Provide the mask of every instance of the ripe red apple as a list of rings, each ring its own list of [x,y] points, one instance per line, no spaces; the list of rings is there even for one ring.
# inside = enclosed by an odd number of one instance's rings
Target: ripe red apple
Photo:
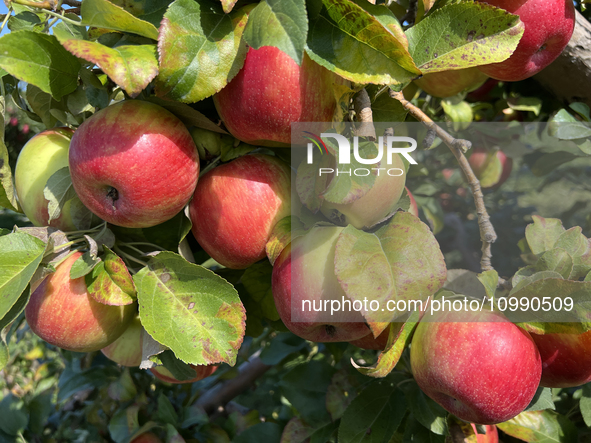
[[[392,171],[391,175],[384,170],[378,171],[374,184],[365,194],[349,203],[333,203],[325,200],[319,210],[330,220],[337,224],[351,225],[358,229],[369,228],[381,222],[393,212],[404,190],[406,178],[405,167],[400,154],[392,155],[392,165],[386,165],[380,164],[379,168],[385,168]]]
[[[131,322],[127,328],[119,338],[109,345],[101,350],[104,355],[111,360],[123,366],[134,367],[139,367],[142,360],[142,356],[143,330],[139,316],[136,316]]]
[[[463,420],[481,424],[493,424],[506,421],[522,412],[530,403],[538,387],[542,371],[540,355],[535,344],[529,334],[509,321],[500,314],[488,311],[455,313],[447,311],[441,311],[420,322],[414,334],[411,346],[411,368],[418,385],[430,397],[447,410]]]
[[[409,212],[417,217],[419,216],[418,207],[417,203],[413,195],[406,186],[405,188],[408,194],[410,201],[410,207],[408,212]]]
[[[542,335],[532,334],[533,339],[537,346],[542,360],[542,374],[540,384],[545,387],[562,388],[579,386],[591,382],[591,330],[581,334],[554,333]]]
[[[296,335],[305,339],[317,342],[330,342],[353,341],[366,336],[370,332],[362,315],[358,311],[344,312],[342,309],[331,316],[330,301],[350,300],[341,287],[334,272],[335,247],[339,235],[344,228],[336,227],[315,227],[305,235],[294,239],[282,252],[274,265],[272,277],[272,289],[276,308],[285,326]],[[325,309],[324,301],[328,301],[328,309]]]
[[[101,110],[80,125],[72,139],[69,155],[69,163],[73,186],[84,205],[101,218],[115,225],[134,228],[150,227],[168,220],[180,212],[190,199],[196,186],[199,172],[199,162],[197,150],[189,132],[179,119],[163,108],[152,103],[136,100],[126,100]]]
[[[180,381],[174,377],[170,371],[163,366],[157,366],[149,369],[153,375],[160,380],[166,382],[176,384],[192,383],[203,379],[213,374],[217,369],[219,365],[190,365],[196,372],[196,376],[195,378],[183,381]]]
[[[56,271],[45,278],[33,292],[25,309],[26,320],[34,333],[47,342],[64,349],[79,352],[90,352],[99,350],[114,342],[127,328],[137,311],[136,304],[121,306],[110,306],[98,302],[88,293],[84,277],[70,280],[70,270],[73,264],[83,253],[76,252],[56,267]]]
[[[204,175],[200,179],[189,207],[193,235],[206,252],[219,263],[229,268],[242,269],[249,266],[265,257],[265,247],[274,226],[281,219],[289,215],[291,210],[291,172],[288,166],[276,157],[260,154],[254,154],[240,157],[228,163],[215,168]]]
[[[508,178],[512,170],[512,164],[513,160],[501,151],[491,152],[484,148],[474,148],[472,153],[469,158],[469,163],[478,179],[480,180],[482,188],[495,188],[501,186]]]
[[[383,351],[386,347],[389,336],[389,328],[386,328],[378,337],[374,337],[372,332],[360,339],[355,340],[348,342],[351,344],[360,348],[370,350],[376,350]]]
[[[337,106],[333,84],[348,84],[345,80],[314,62],[305,53],[301,66],[276,47],[266,46],[259,49],[250,48],[243,67],[235,77],[219,92],[213,96],[216,108],[227,129],[231,132],[233,136],[246,143],[263,146],[285,146],[291,144],[291,122],[328,122],[320,125],[311,125],[308,130],[318,134],[331,127],[331,123]]]
[[[426,74],[415,82],[425,92],[432,96],[442,98],[454,96],[463,91],[473,89],[481,85],[488,77],[475,67],[463,69],[430,73]]]
[[[130,443],[162,443],[162,440],[159,438],[154,434],[150,432],[148,432],[140,435],[132,440],[131,441]]]
[[[70,209],[70,201],[66,202],[59,217],[48,222],[49,217],[48,210],[48,202],[44,195],[44,189],[49,178],[60,169],[68,166],[68,150],[74,131],[68,128],[54,128],[39,133],[27,142],[20,152],[15,169],[15,185],[20,204],[25,214],[35,226],[50,226],[65,231],[75,231],[76,227],[72,219]]]
[[[503,81],[517,81],[529,78],[547,66],[559,56],[569,41],[573,32],[575,21],[575,9],[572,0],[486,0],[487,4],[504,9],[519,16],[525,27],[524,33],[516,49],[510,57],[503,62],[485,65],[478,67],[483,73],[495,79]]]

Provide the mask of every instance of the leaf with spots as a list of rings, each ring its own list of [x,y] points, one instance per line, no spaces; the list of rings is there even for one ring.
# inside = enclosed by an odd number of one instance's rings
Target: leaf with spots
[[[362,312],[375,336],[379,335],[385,327],[381,322],[394,321],[405,313],[390,309],[397,303],[407,304],[423,302],[443,286],[446,280],[446,266],[438,243],[429,227],[410,213],[398,212],[392,218],[389,223],[373,233],[358,230],[351,226],[344,229],[337,240],[335,254],[335,273],[345,293],[353,300],[378,302],[378,309],[370,309]]]
[[[396,85],[408,82],[420,74],[404,44],[374,16],[350,0],[322,0],[323,6],[319,15],[310,21],[307,43],[307,54],[316,62],[346,79],[359,83],[367,83]]]
[[[9,154],[4,142],[0,139],[0,207],[7,208],[20,213],[12,177],[12,171],[9,164]]]
[[[138,292],[139,312],[142,323],[148,334],[158,342],[170,348],[179,359],[186,363],[197,365],[204,365],[224,362],[234,366],[236,360],[237,352],[241,345],[245,330],[245,310],[234,287],[220,276],[201,266],[190,263],[178,255],[171,252],[161,252],[150,260],[147,266],[137,273],[133,278]]]
[[[524,441],[533,442],[556,442],[564,443],[577,441],[578,432],[576,426],[567,417],[550,410],[545,410],[541,411],[526,411],[521,413],[512,419],[497,425],[500,430],[509,435]]]
[[[160,71],[156,84],[157,95],[170,99],[187,103],[197,102],[218,92],[236,75],[243,64],[246,56],[246,42],[241,38],[248,18],[244,8],[225,14],[220,6],[204,0],[176,0],[169,8],[165,15],[160,28],[159,43],[159,53]]]
[[[146,37],[154,40],[158,40],[158,28],[152,24],[136,17],[121,7],[107,0],[84,0],[81,7],[82,24],[93,27],[132,33]]]
[[[157,28],[158,28],[165,12],[170,2],[169,0],[110,0],[110,2],[122,8],[134,16],[144,21],[151,23]]]
[[[524,26],[517,16],[484,3],[467,3],[451,4],[438,9],[417,24],[406,31],[411,54],[416,64],[423,73],[455,70],[504,61],[513,53],[524,32]]]
[[[85,276],[85,281],[90,295],[96,300],[101,303],[109,305],[119,306],[132,304],[135,301],[137,294],[133,280],[122,259],[106,246],[103,246],[105,254],[101,261],[91,270],[93,271]]]
[[[72,39],[62,42],[65,48],[75,55],[99,66],[108,77],[123,89],[132,97],[136,97],[150,82],[158,74],[158,65],[155,45],[126,45],[115,48],[110,48],[99,43],[81,40]]]

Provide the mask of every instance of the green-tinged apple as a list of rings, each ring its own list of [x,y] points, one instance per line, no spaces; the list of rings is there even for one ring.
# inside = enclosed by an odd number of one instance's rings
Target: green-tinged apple
[[[542,360],[542,374],[540,384],[545,387],[558,388],[563,388],[579,386],[591,382],[591,330],[581,334],[554,333],[542,335],[531,334],[533,339],[537,346]]]
[[[111,306],[103,304],[97,301],[88,293],[84,277],[70,279],[70,270],[74,262],[81,256],[83,252],[76,252],[57,266],[55,272],[47,276],[33,292],[25,309],[26,320],[34,333],[47,342],[64,349],[79,352],[88,352],[97,351],[113,343],[127,328],[137,311],[136,303],[124,306]]]
[[[307,130],[319,134],[332,126],[332,122],[337,106],[334,85],[348,85],[347,81],[314,62],[305,53],[300,66],[285,53],[275,47],[266,46],[259,49],[249,49],[242,69],[221,91],[214,95],[214,102],[217,110],[226,127],[235,137],[244,142],[261,146],[289,146],[291,142],[291,123],[300,122],[314,122],[322,124],[310,125]]]
[[[487,78],[477,67],[463,69],[430,73],[426,74],[415,82],[425,92],[432,96],[442,98],[454,96],[465,90],[472,90],[478,87],[485,82]]]
[[[137,367],[141,364],[142,358],[143,330],[139,316],[136,316],[129,325],[120,337],[108,346],[100,350],[109,359],[123,366],[133,367]]]
[[[406,186],[405,188],[406,190],[410,200],[410,207],[408,212],[409,212],[417,217],[419,216],[418,207],[417,203],[413,195]]]
[[[188,380],[180,381],[174,377],[170,371],[163,366],[157,366],[149,369],[155,377],[162,381],[174,384],[179,384],[192,383],[203,379],[213,374],[217,369],[219,365],[189,365],[196,371],[196,376],[193,378]]]
[[[289,167],[276,157],[262,154],[253,154],[240,157],[226,164],[217,167],[203,175],[200,179],[189,207],[193,235],[206,252],[219,263],[229,268],[243,269],[264,258],[266,244],[276,223],[291,213],[291,172]]]
[[[154,434],[150,432],[148,432],[140,435],[133,439],[130,443],[163,443],[161,439]]]
[[[572,0],[485,0],[489,4],[520,16],[521,21],[524,25],[524,33],[516,49],[510,57],[503,62],[479,66],[479,70],[488,76],[501,81],[517,81],[529,78],[547,66],[559,56],[571,38],[575,23],[575,8]]]
[[[496,188],[500,186],[507,180],[511,173],[513,160],[500,150],[495,151],[490,151],[484,148],[474,148],[472,153],[469,158],[470,165],[475,174],[480,181],[483,188]]]
[[[355,340],[348,342],[351,344],[360,348],[370,350],[377,350],[382,351],[386,348],[389,335],[389,328],[386,328],[378,337],[374,337],[372,332],[360,339]]]
[[[150,227],[167,221],[181,211],[191,198],[198,180],[199,164],[197,149],[188,130],[180,120],[164,108],[151,103],[137,100],[126,100],[101,110],[81,124],[72,139],[69,154],[69,163],[73,186],[83,204],[99,217],[115,225],[133,228]]]
[[[473,312],[460,312],[441,311],[423,319],[416,328],[411,346],[411,367],[414,376],[422,391],[447,410],[463,420],[480,424],[496,424],[510,419],[522,412],[530,403],[539,385],[542,368],[540,355],[530,335],[498,313],[489,311]]]
[[[343,290],[335,274],[335,247],[338,238],[344,227],[315,227],[303,236],[295,238],[282,252],[274,265],[272,276],[272,289],[276,308],[285,326],[296,335],[307,340],[318,342],[337,342],[357,340],[367,336],[370,332],[361,313],[353,309],[351,303],[344,309],[337,310],[336,302],[351,301]],[[334,307],[336,312],[331,316],[331,301],[335,301]]]
[[[19,155],[15,170],[15,187],[19,202],[25,214],[34,226],[50,226],[65,231],[72,231],[77,229],[72,219],[70,208],[71,201],[66,202],[59,217],[48,222],[49,217],[48,210],[48,202],[44,195],[44,189],[49,178],[57,171],[68,166],[68,151],[74,131],[68,128],[54,128],[39,133],[26,143]]]
[[[380,163],[379,167],[374,165],[370,167],[378,169],[377,175],[373,186],[363,195],[349,203],[334,203],[324,200],[320,210],[328,219],[337,224],[344,225],[350,224],[358,229],[369,228],[383,221],[393,213],[405,187],[406,175],[404,163],[400,155],[395,153],[392,157],[392,164],[386,165]]]

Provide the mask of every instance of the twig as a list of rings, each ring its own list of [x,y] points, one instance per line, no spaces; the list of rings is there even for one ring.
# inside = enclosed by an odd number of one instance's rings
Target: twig
[[[416,18],[418,4],[418,0],[410,0],[409,5],[407,12],[400,22],[401,24],[408,23],[408,27],[414,25]]]
[[[8,21],[11,15],[12,9],[12,7],[9,7],[9,8],[0,27],[0,33],[2,32]],[[2,96],[5,96],[4,91],[2,91]]]
[[[62,0],[61,3],[69,6],[78,8],[82,5],[81,1],[75,0]],[[69,12],[68,10],[67,12]]]
[[[252,355],[250,359],[239,366],[238,370],[238,374],[235,378],[228,380],[216,385],[202,395],[195,404],[201,407],[209,414],[216,411],[217,408],[226,404],[241,393],[247,389],[260,377],[272,367],[261,362],[259,355],[260,351]]]
[[[399,101],[410,114],[425,125],[430,130],[434,131],[450,149],[456,158],[468,182],[473,194],[477,213],[481,239],[483,244],[482,247],[481,267],[483,271],[493,270],[491,259],[492,256],[491,247],[497,237],[484,203],[483,195],[480,184],[468,162],[464,154],[471,146],[471,141],[460,139],[456,139],[435,123],[420,109],[404,98],[402,92],[389,91],[389,92],[391,97]]]
[[[24,6],[28,6],[41,9],[52,10],[56,10],[58,6],[58,2],[54,0],[35,1],[33,0],[8,0],[8,4],[13,3],[19,4]]]
[[[356,135],[362,137],[366,137],[371,140],[376,140],[376,132],[373,123],[373,115],[369,95],[365,89],[361,89],[354,97],[354,106],[356,114],[360,123],[356,130]]]

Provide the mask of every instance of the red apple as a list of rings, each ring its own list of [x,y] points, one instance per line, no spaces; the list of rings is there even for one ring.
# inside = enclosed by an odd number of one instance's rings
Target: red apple
[[[430,397],[447,410],[463,420],[481,424],[495,424],[511,419],[527,407],[535,394],[541,377],[541,358],[536,346],[529,334],[498,313],[488,311],[460,313],[441,311],[420,322],[414,334],[411,346],[411,368],[418,385]]]
[[[333,84],[348,84],[345,80],[311,60],[308,56],[304,55],[301,66],[278,48],[267,46],[259,49],[250,48],[243,67],[232,81],[214,96],[214,102],[217,110],[226,127],[233,136],[246,143],[264,146],[286,146],[291,144],[291,122],[326,122],[326,124],[312,125],[308,130],[318,134],[331,127],[337,104]]]
[[[419,216],[418,207],[417,203],[413,195],[408,189],[406,186],[405,188],[408,194],[410,201],[410,207],[408,212],[409,212],[417,217]]]
[[[420,88],[428,94],[432,96],[442,98],[454,96],[465,90],[471,90],[481,85],[488,77],[475,67],[463,69],[430,73],[426,74],[419,79],[415,81]]]
[[[477,438],[477,443],[499,443],[498,431],[496,425],[485,425],[485,429],[486,433],[484,434],[478,434],[475,423],[471,423],[471,426]]]
[[[285,326],[296,335],[307,340],[318,342],[330,342],[353,341],[366,336],[370,332],[362,315],[356,311],[347,312],[342,309],[331,316],[330,301],[350,300],[341,287],[334,272],[335,246],[343,227],[315,227],[305,235],[294,239],[282,252],[274,265],[272,277],[272,289],[276,308]],[[325,309],[324,301],[328,301],[328,309]]]
[[[139,316],[136,316],[132,321],[127,328],[119,338],[109,345],[101,350],[104,355],[111,360],[123,366],[133,367],[137,367],[141,364],[142,358],[143,328]]]
[[[163,366],[157,366],[149,369],[153,375],[160,380],[166,382],[176,384],[192,383],[203,379],[213,374],[217,369],[219,365],[190,365],[196,372],[195,378],[183,381],[180,381],[174,377],[170,371]]]
[[[581,334],[554,333],[542,335],[532,334],[533,339],[537,346],[542,360],[542,374],[540,384],[545,387],[562,388],[579,386],[591,382],[591,330]]]
[[[274,226],[279,220],[289,215],[291,210],[291,172],[288,166],[276,157],[260,154],[241,156],[233,161],[215,168],[201,177],[189,207],[193,234],[205,251],[219,263],[229,268],[243,269],[266,257],[265,247]]]
[[[484,148],[474,148],[472,153],[469,158],[470,166],[481,183],[482,188],[495,188],[501,186],[508,178],[512,170],[512,159],[499,150],[495,153]]]
[[[69,163],[73,186],[84,205],[101,218],[115,225],[134,228],[150,227],[168,220],[180,212],[190,199],[196,186],[199,172],[199,162],[197,150],[189,132],[179,119],[163,108],[151,103],[137,100],[126,100],[99,111],[81,125],[72,138],[69,155]]]
[[[524,33],[516,49],[510,57],[502,62],[477,67],[485,74],[495,79],[503,81],[517,81],[529,78],[547,66],[559,56],[569,41],[573,32],[575,21],[575,9],[572,0],[486,0],[486,3],[503,9],[519,16],[525,27]]]
[[[65,231],[75,231],[76,227],[72,219],[70,209],[70,201],[66,202],[59,217],[48,222],[49,217],[48,210],[48,202],[44,195],[44,189],[49,178],[57,171],[68,166],[68,150],[74,131],[69,128],[54,128],[39,133],[27,142],[20,152],[15,169],[15,185],[18,198],[24,213],[35,226],[50,226]]]
[[[370,350],[376,350],[383,351],[386,347],[389,336],[389,328],[386,328],[378,337],[374,337],[372,332],[360,339],[355,340],[348,342],[351,344],[360,348]]]
[[[125,306],[110,306],[98,302],[88,293],[84,277],[70,279],[70,270],[73,264],[83,253],[76,252],[58,265],[55,272],[47,276],[33,292],[25,309],[26,320],[34,333],[47,342],[64,349],[79,352],[90,352],[99,350],[114,342],[127,328],[137,311],[136,303]]]
[[[155,434],[148,432],[140,435],[132,440],[131,441],[130,443],[162,443],[162,440],[155,435]]]

